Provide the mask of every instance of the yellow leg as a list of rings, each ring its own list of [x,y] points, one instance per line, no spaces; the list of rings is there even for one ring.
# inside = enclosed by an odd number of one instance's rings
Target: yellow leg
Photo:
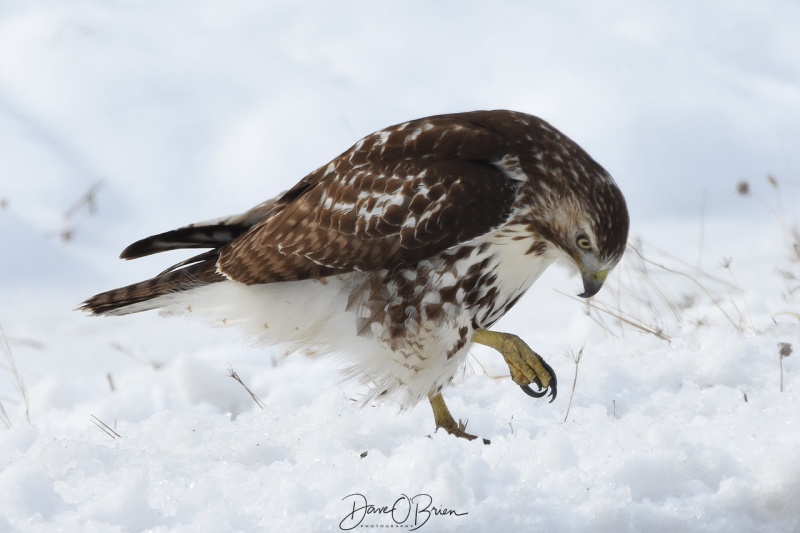
[[[457,423],[450,412],[445,402],[441,393],[437,393],[428,397],[433,411],[436,427],[444,429],[451,435],[469,440],[473,440],[478,437],[465,431],[466,424],[460,421]],[[490,444],[489,439],[482,439],[485,444]]]
[[[551,402],[555,399],[557,392],[557,382],[555,374],[552,368],[522,340],[517,335],[480,329],[474,331],[473,342],[488,346],[498,351],[504,358],[509,367],[512,379],[517,384],[529,395],[535,397],[542,397],[550,391]],[[537,385],[540,390],[536,392],[529,387],[531,383]]]

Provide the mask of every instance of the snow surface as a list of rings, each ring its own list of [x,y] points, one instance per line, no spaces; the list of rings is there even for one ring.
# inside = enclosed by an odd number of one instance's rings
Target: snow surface
[[[415,517],[421,531],[800,531],[800,352],[779,360],[779,343],[800,351],[800,266],[791,252],[800,174],[800,4],[778,0],[760,2],[7,2],[0,6],[0,531],[339,531],[343,527],[412,526]],[[641,240],[647,264],[631,252],[596,300],[635,324],[624,325],[554,290],[575,295],[579,280],[554,267],[496,327],[519,334],[549,360],[560,378],[560,395],[552,405],[523,395],[492,350],[477,348],[462,378],[445,393],[454,416],[469,420],[469,430],[493,440],[490,447],[435,432],[425,404],[400,414],[392,404],[355,407],[364,390],[350,382],[339,382],[336,360],[284,357],[278,350],[247,345],[235,332],[152,315],[96,320],[71,311],[84,297],[150,276],[182,256],[155,257],[124,263],[115,258],[130,241],[191,222],[239,212],[292,185],[294,181],[380,127],[429,114],[503,107],[540,115],[587,148],[618,180],[632,211],[632,243]],[[395,516],[371,513],[359,524],[352,507],[396,505]],[[93,212],[84,204],[69,210],[98,181]],[[263,403],[263,409],[227,374],[232,368]],[[568,414],[575,364],[568,354],[584,349]],[[748,198],[736,194],[736,182],[752,185]],[[636,325],[656,329],[670,341],[637,330]],[[461,513],[427,516],[432,507]]]

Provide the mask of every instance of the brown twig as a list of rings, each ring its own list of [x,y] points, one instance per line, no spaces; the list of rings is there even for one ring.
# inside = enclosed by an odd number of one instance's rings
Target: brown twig
[[[782,342],[778,344],[779,352],[780,379],[780,392],[784,392],[784,378],[783,359],[789,357],[792,353],[792,346],[790,343]]]
[[[4,350],[8,362],[8,366],[6,370],[10,372],[14,379],[23,401],[25,408],[25,416],[27,421],[30,422],[30,414],[28,394],[22,378],[17,368],[15,360],[9,344],[8,339],[1,325],[0,327],[0,336],[2,336]],[[8,421],[5,423],[10,426],[10,421],[3,410],[3,419]]]
[[[575,366],[575,371],[571,391],[567,409],[565,415],[564,422],[566,422],[570,411],[576,387],[577,382],[579,365],[583,357],[584,353],[584,346],[582,346],[576,355],[571,349],[568,353],[568,357],[574,362]]]
[[[257,405],[263,410],[265,406],[264,404],[243,381],[235,371],[230,367],[228,375],[242,385]]]
[[[645,333],[651,334],[668,342],[672,339],[664,333],[648,327],[643,324],[635,322],[633,319],[629,319],[602,306],[603,304],[593,301],[585,300],[586,304],[590,307],[600,312],[605,313],[626,324]],[[578,298],[558,290],[554,291],[577,301],[582,301]]]
[[[91,414],[90,415],[92,418],[92,423],[113,439],[121,438],[121,435],[98,418],[95,415]]]
[[[90,214],[95,214],[97,209],[96,194],[103,184],[102,180],[95,182],[72,206],[71,206],[64,212],[63,217],[65,220],[69,220],[74,216],[85,206]]]

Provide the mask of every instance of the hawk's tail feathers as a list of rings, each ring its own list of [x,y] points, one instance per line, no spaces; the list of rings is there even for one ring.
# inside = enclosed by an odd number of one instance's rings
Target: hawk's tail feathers
[[[108,291],[95,295],[81,304],[78,309],[96,315],[124,315],[159,308],[164,304],[162,297],[197,287],[224,280],[224,277],[216,272],[215,261],[211,260],[202,262],[177,270],[167,272],[153,278],[144,281]]]

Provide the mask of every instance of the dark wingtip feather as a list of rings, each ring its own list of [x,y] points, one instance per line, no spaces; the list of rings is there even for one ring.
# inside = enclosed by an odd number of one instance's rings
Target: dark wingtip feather
[[[143,257],[171,249],[162,244],[165,236],[169,236],[170,232],[166,232],[164,233],[148,237],[137,241],[129,245],[121,252],[120,257],[122,259],[133,259]]]
[[[189,226],[151,236],[135,242],[124,249],[120,255],[121,259],[134,259],[166,251],[177,249],[200,248],[217,248],[229,243],[249,228],[249,224],[230,224],[217,223],[207,225]]]

